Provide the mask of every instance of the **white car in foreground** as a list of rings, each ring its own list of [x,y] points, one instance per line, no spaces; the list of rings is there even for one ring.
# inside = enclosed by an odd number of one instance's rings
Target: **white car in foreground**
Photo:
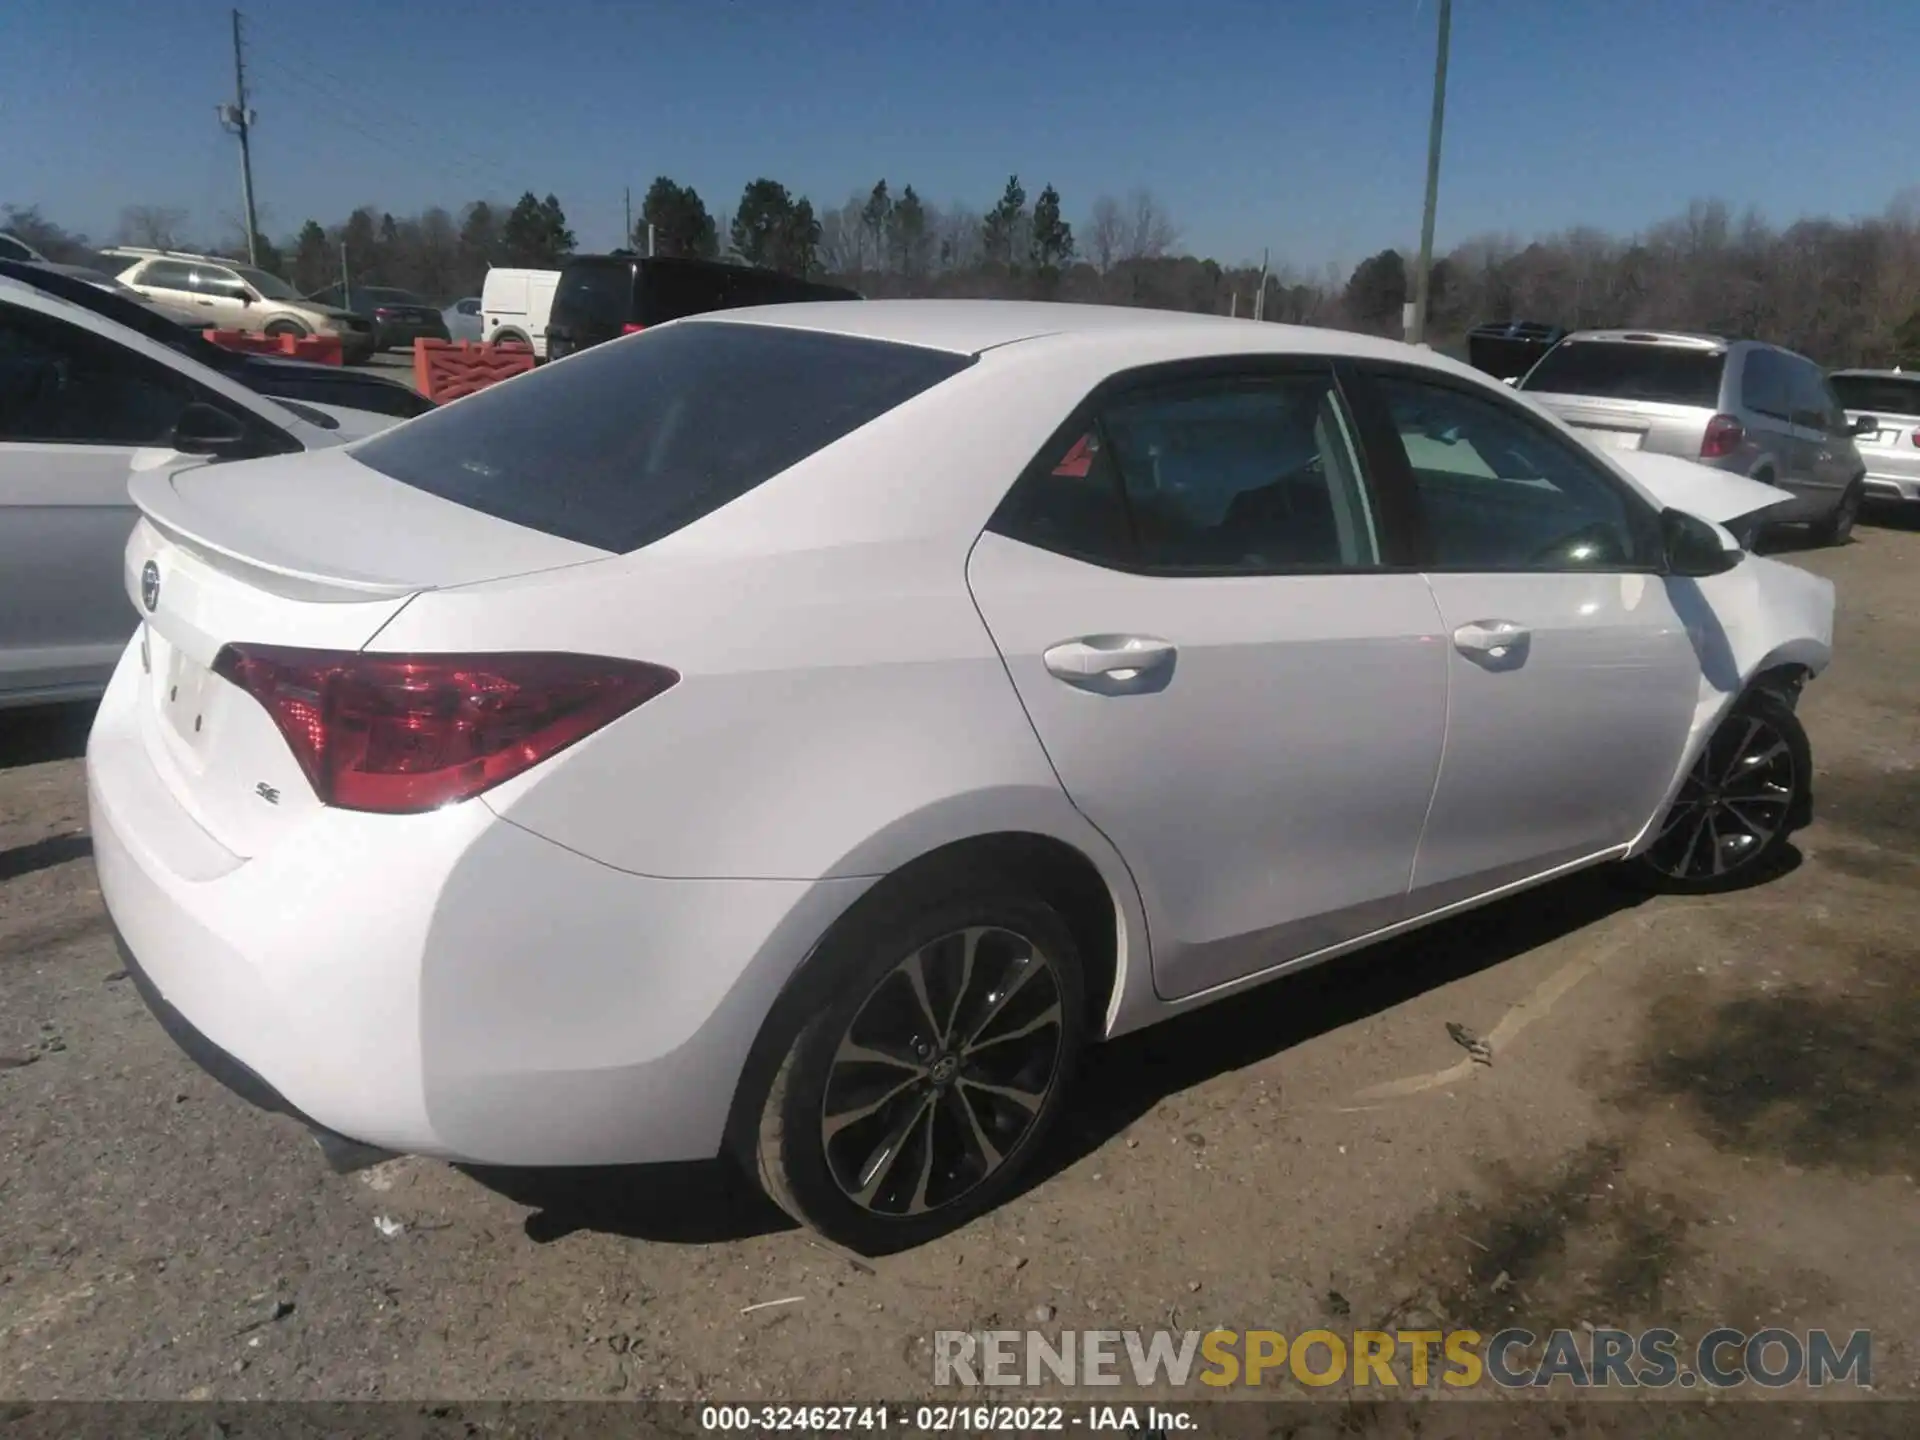
[[[138,477],[125,580],[145,619],[101,706],[87,757],[95,852],[103,895],[148,1002],[184,1045],[246,1095],[367,1148],[524,1166],[739,1157],[792,1214],[855,1247],[898,1248],[952,1228],[1010,1193],[1057,1115],[1081,1048],[1522,887],[1614,860],[1674,889],[1726,888],[1763,875],[1807,812],[1810,759],[1793,701],[1830,658],[1831,584],[1743,550],[1712,519],[1679,513],[1509,389],[1432,353],[1355,335],[1149,311],[974,302],[869,302],[734,311],[665,325],[505,383],[342,451]]]
[[[191,357],[104,316],[17,280],[0,276],[0,709],[98,697],[139,623],[121,580],[126,544],[139,515],[128,495],[133,474],[326,449],[389,427],[394,417],[336,406],[269,398]]]

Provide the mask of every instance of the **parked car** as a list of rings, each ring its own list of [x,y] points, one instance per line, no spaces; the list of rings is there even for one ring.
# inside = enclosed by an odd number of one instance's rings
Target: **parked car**
[[[1865,485],[1868,496],[1920,503],[1920,374],[1898,370],[1849,369],[1830,373],[1829,383],[1852,424],[1856,443],[1866,467]]]
[[[1817,364],[1788,350],[1759,342],[1674,332],[1584,331],[1567,336],[1541,359],[1516,386],[1599,444],[1628,451],[1643,449],[1693,458],[1783,489],[1795,502],[1773,513],[1776,522],[1807,524],[1821,544],[1845,543],[1860,512],[1866,468],[1854,441],[1860,430],[1847,417]]]
[[[1474,367],[1507,383],[1514,382],[1569,333],[1562,327],[1542,323],[1515,320],[1506,322],[1490,322],[1476,327],[1467,336],[1467,358]]]
[[[185,469],[243,458],[317,451],[368,435],[392,423],[392,418],[343,408],[271,401],[179,353],[34,286],[0,277],[0,707],[89,697],[100,694],[138,623],[121,578],[124,552],[137,515],[128,493],[131,476],[170,486]]]
[[[862,299],[858,293],[842,287],[812,283],[769,270],[691,258],[597,255],[572,258],[560,272],[545,333],[547,358],[555,359],[666,321],[729,308],[807,301]]]
[[[379,352],[400,348],[411,348],[415,340],[421,338],[444,340],[449,338],[448,328],[439,309],[409,291],[393,287],[351,285],[347,287],[335,284],[315,293],[311,298],[327,305],[348,310],[368,320],[374,328],[374,349]]]
[[[116,277],[135,291],[174,310],[201,314],[207,327],[276,336],[338,335],[345,363],[361,363],[373,353],[374,331],[370,321],[341,308],[305,300],[288,283],[269,272],[223,259],[184,252],[118,247],[100,252],[123,264]]]
[[[517,268],[490,268],[483,282],[482,309],[482,334],[487,342],[531,345],[537,361],[546,359],[546,331],[560,271]]]
[[[405,383],[368,371],[273,356],[250,355],[228,350],[206,340],[200,331],[178,324],[167,309],[122,286],[101,287],[72,272],[72,267],[42,266],[0,260],[0,276],[22,281],[126,327],[261,394],[274,398],[339,406],[400,418],[410,418],[434,408],[433,402]]]
[[[138,478],[125,581],[146,612],[94,722],[87,775],[98,879],[131,975],[176,1039],[251,1100],[300,1116],[346,1165],[392,1150],[515,1166],[681,1161],[734,1153],[793,1215],[849,1246],[891,1250],[948,1231],[1010,1194],[1042,1150],[1085,1047],[1523,887],[1616,860],[1661,889],[1722,891],[1766,876],[1807,814],[1811,759],[1794,701],[1831,657],[1832,583],[1742,550],[1714,519],[1673,508],[1506,386],[1431,352],[1360,335],[1146,310],[988,302],[778,305],[679,320],[521,376],[345,450]]]
[[[0,259],[34,263],[50,263],[47,258],[23,240],[9,232],[0,232]]]
[[[451,340],[478,342],[483,339],[482,320],[482,302],[480,297],[465,297],[444,308],[441,313],[448,332],[448,336]]]

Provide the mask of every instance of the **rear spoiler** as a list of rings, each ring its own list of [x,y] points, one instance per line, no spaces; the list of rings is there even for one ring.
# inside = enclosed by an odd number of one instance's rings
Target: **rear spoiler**
[[[337,603],[405,597],[431,587],[362,575],[315,572],[285,555],[276,555],[270,543],[250,544],[245,554],[205,535],[193,517],[192,509],[172,484],[178,466],[136,471],[129,481],[129,496],[149,524],[171,541],[210,564],[273,593],[304,600]]]

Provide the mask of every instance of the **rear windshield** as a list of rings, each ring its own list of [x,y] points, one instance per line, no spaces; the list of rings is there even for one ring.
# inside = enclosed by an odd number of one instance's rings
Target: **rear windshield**
[[[357,445],[357,460],[399,481],[504,520],[607,551],[630,552],[678,530],[970,365],[972,358],[918,347],[776,327],[696,322],[667,327],[624,343],[592,349],[469,397]]]
[[[1920,416],[1920,376],[1909,379],[1899,377],[1830,375],[1830,383],[1842,407],[1846,410],[1876,415]]]
[[[564,326],[581,326],[605,330],[616,330],[632,321],[633,268],[630,262],[617,261],[605,263],[578,263],[570,265],[564,270],[557,285],[551,310],[550,320]]]
[[[1517,388],[1531,391],[1715,408],[1719,398],[1725,353],[1669,345],[1624,341],[1562,341],[1528,372]]]

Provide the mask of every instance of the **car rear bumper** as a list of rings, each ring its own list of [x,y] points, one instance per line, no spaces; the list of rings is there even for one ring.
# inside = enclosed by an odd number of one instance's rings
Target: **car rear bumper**
[[[716,1155],[746,1055],[780,985],[860,884],[845,882],[658,880],[615,871],[498,818],[477,800],[416,817],[375,817],[325,809],[251,859],[230,855],[191,816],[148,755],[137,712],[137,659],[123,662],[101,705],[88,746],[87,789],[101,895],[149,1004],[181,1046],[242,1097],[330,1134],[384,1151],[517,1166],[696,1160]]]
[[[1884,472],[1877,473],[1870,468],[1865,476],[1864,482],[1867,495],[1873,498],[1920,502],[1920,474],[1896,474]]]

